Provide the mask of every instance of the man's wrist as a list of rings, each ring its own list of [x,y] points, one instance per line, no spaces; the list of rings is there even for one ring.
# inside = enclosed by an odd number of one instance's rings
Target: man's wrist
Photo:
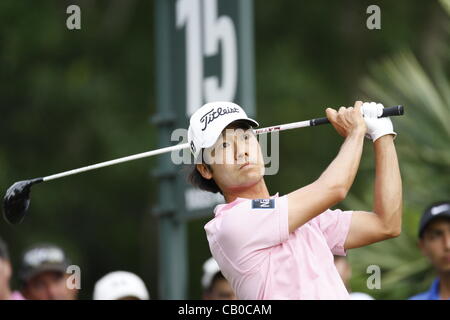
[[[349,136],[362,137],[364,137],[365,133],[365,131],[366,131],[364,127],[358,127],[354,128],[350,133]]]
[[[374,141],[374,145],[378,145],[386,143],[393,143],[395,135],[396,134],[390,133],[392,134],[388,134],[381,136]]]

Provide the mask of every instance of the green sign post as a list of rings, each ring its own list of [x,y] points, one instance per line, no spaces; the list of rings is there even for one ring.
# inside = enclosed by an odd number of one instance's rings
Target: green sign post
[[[152,120],[159,128],[158,133],[159,148],[174,144],[172,134],[177,128],[188,128],[190,115],[205,103],[212,101],[232,101],[241,105],[251,117],[255,117],[254,89],[253,34],[253,0],[157,0],[155,13],[156,30],[157,104],[158,112]],[[185,299],[187,290],[187,249],[186,224],[189,220],[212,215],[213,207],[224,200],[221,196],[193,189],[186,183],[184,175],[180,174],[180,165],[173,161],[170,153],[158,157],[158,168],[153,174],[157,178],[159,190],[157,207],[152,211],[159,219],[159,299]],[[176,143],[188,142],[184,140]]]

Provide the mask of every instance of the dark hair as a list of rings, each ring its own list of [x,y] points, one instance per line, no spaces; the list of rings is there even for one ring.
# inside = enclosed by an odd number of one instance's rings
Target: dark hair
[[[194,164],[190,166],[190,171],[187,178],[189,183],[198,188],[202,190],[214,193],[220,192],[222,195],[222,192],[216,183],[213,178],[209,179],[204,178],[197,169],[196,165]],[[206,164],[205,165],[212,173],[212,169],[210,165]]]
[[[220,192],[219,193],[223,194],[221,190],[214,180],[213,178],[209,179],[204,178],[197,169],[196,165],[194,164],[189,167],[189,171],[187,179],[189,183],[198,188],[202,190],[214,193]],[[247,121],[243,120],[236,120],[226,127],[228,128],[231,124],[239,128],[247,130],[251,128],[251,125]],[[201,162],[212,172],[211,166],[205,163],[203,159],[203,148],[201,151]]]
[[[5,260],[9,260],[9,255],[7,246],[5,242],[0,238],[0,258]]]

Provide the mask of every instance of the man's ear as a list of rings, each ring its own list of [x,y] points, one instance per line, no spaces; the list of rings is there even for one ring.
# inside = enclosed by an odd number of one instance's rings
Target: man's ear
[[[202,163],[203,164],[196,164],[196,168],[200,174],[201,174],[203,178],[210,180],[212,177],[212,173],[211,171],[206,165]]]

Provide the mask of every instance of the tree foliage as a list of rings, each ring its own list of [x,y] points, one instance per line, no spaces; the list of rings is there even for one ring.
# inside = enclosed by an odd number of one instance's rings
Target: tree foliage
[[[441,40],[435,24],[446,20],[435,13],[443,11],[436,1],[375,1],[381,7],[382,29],[375,31],[366,29],[366,9],[374,1],[262,1],[254,0],[257,117],[262,127],[323,116],[326,107],[348,106],[365,95],[372,100],[378,99],[388,105],[405,104],[407,116],[393,121],[399,133],[397,140],[405,183],[405,237],[369,247],[360,260],[362,268],[370,264],[382,264],[386,270],[386,288],[405,287],[396,291],[382,289],[376,296],[404,298],[416,289],[407,278],[416,277],[427,266],[414,247],[417,218],[422,206],[438,194],[444,196],[449,184],[444,176],[448,171],[448,107],[449,103],[448,68],[448,47],[439,53],[439,64],[428,60],[430,68],[424,68],[412,52],[421,52],[424,57],[434,57],[423,48],[437,48]],[[0,6],[0,186],[3,191],[15,181],[54,173],[157,148],[156,129],[148,120],[155,114],[154,2],[145,0],[107,1],[1,0]],[[0,221],[0,235],[9,243],[15,267],[22,249],[36,242],[54,242],[64,247],[83,272],[81,297],[89,300],[95,280],[109,271],[123,269],[138,273],[147,282],[152,297],[158,298],[157,245],[157,222],[150,212],[157,198],[158,187],[150,174],[156,163],[152,158],[58,180],[35,188],[29,216],[24,224],[13,228]],[[284,194],[311,182],[319,176],[336,154],[342,141],[330,126],[296,130],[284,133],[280,137],[280,172],[266,179],[270,192]],[[190,264],[189,298],[200,298],[201,263],[209,256],[202,220],[189,225]],[[372,153],[366,148],[360,172],[344,208],[370,209],[373,177]],[[78,3],[82,13],[82,30],[70,31],[66,28],[66,6]],[[365,280],[357,272],[353,286],[363,288]],[[379,247],[393,253],[385,256],[379,254]],[[361,82],[368,73],[371,77]]]

